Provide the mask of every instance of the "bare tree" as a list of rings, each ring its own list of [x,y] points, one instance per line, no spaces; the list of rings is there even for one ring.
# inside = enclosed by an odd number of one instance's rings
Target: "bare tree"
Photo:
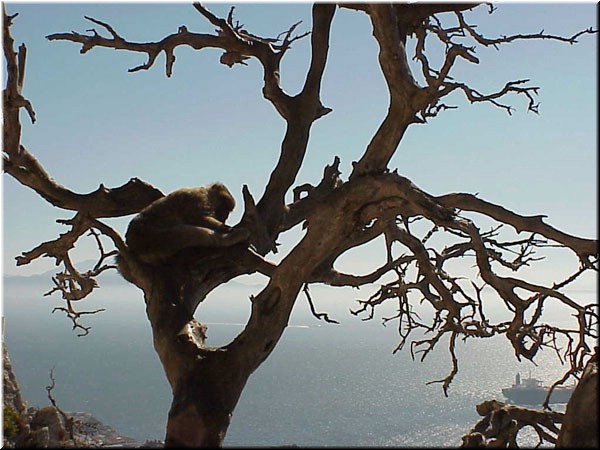
[[[287,124],[278,160],[258,202],[247,187],[243,187],[244,213],[238,226],[250,231],[250,245],[239,243],[227,248],[187,248],[162,265],[143,264],[131,253],[124,239],[101,219],[135,214],[164,195],[146,182],[134,178],[121,187],[109,188],[101,184],[95,192],[79,195],[56,182],[21,143],[20,108],[24,108],[34,122],[33,105],[22,96],[26,48],[22,44],[16,53],[10,32],[15,16],[4,15],[4,50],[7,66],[7,84],[4,94],[4,171],[57,207],[74,212],[73,219],[63,221],[69,231],[17,257],[18,266],[46,255],[65,267],[53,280],[75,327],[87,332],[75,303],[86,297],[97,285],[95,278],[105,270],[117,268],[110,258],[119,254],[121,274],[143,291],[155,346],[174,394],[166,431],[167,446],[219,446],[222,442],[247,379],[271,353],[285,330],[295,301],[312,283],[359,287],[387,279],[369,298],[362,300],[356,313],[372,317],[374,309],[386,302],[397,302],[397,314],[384,320],[398,323],[401,350],[416,329],[429,332],[433,337],[410,342],[411,350],[425,357],[445,336],[452,359],[451,372],[441,382],[445,393],[459,369],[454,346],[458,339],[506,335],[517,358],[533,360],[540,349],[548,346],[569,363],[565,375],[555,385],[579,374],[591,355],[590,341],[597,338],[598,305],[583,303],[565,293],[563,289],[588,271],[598,271],[598,240],[572,236],[545,223],[544,216],[524,216],[466,192],[432,196],[389,167],[389,162],[410,125],[423,124],[452,106],[444,102],[451,93],[460,92],[470,103],[487,103],[511,114],[510,95],[522,96],[530,111],[537,112],[535,97],[539,88],[524,80],[510,81],[494,92],[484,93],[450,75],[458,60],[477,64],[476,46],[498,46],[518,40],[553,40],[574,44],[581,36],[597,32],[589,28],[568,37],[540,33],[489,38],[467,22],[466,13],[476,7],[494,9],[486,4],[314,4],[311,33],[297,34],[297,23],[275,38],[258,37],[234,20],[234,9],[223,19],[196,2],[193,9],[216,28],[216,34],[198,34],[181,25],[178,32],[154,42],[138,43],[125,39],[111,25],[86,16],[96,27],[85,34],[71,32],[48,35],[50,41],[69,41],[81,45],[81,54],[98,46],[145,54],[148,60],[129,71],[149,70],[164,51],[167,77],[172,74],[175,48],[185,45],[199,51],[208,47],[224,50],[219,62],[230,67],[254,57],[263,68],[263,94]],[[369,17],[379,49],[379,62],[389,93],[389,109],[348,178],[342,179],[337,155],[326,168],[319,184],[295,186],[296,177],[303,164],[312,124],[332,110],[321,103],[321,83],[327,60],[332,20],[338,8],[349,8]],[[252,302],[251,314],[245,328],[229,344],[216,348],[205,345],[205,326],[193,318],[198,306],[214,288],[243,274],[262,273],[269,281]],[[547,286],[513,275],[536,261],[538,249],[549,246],[563,247],[575,255],[579,264],[566,276]],[[280,64],[292,43],[303,38],[310,39],[310,66],[299,94],[288,95],[280,83]],[[338,272],[333,264],[348,251],[366,244],[384,235],[386,262],[367,276]],[[98,240],[99,258],[93,270],[79,272],[68,254],[78,239],[89,231]],[[550,300],[563,304],[577,319],[574,329],[555,326],[542,321],[542,310]],[[299,243],[277,263],[268,259],[282,234],[301,224],[305,233]],[[487,316],[484,287],[502,301],[512,318],[496,322]],[[458,259],[471,259],[477,267],[479,279],[465,278],[451,266]],[[411,306],[420,301],[432,306],[432,320],[422,320]],[[425,45],[442,44],[441,64],[436,64]],[[483,232],[475,223],[476,218],[492,219],[497,225]],[[516,231],[511,239],[503,238],[506,228]],[[285,196],[292,191],[293,202],[286,205]],[[105,238],[115,247],[106,251]]]

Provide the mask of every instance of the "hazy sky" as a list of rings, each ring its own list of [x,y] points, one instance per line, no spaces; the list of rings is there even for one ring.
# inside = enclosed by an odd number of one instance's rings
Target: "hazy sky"
[[[114,188],[134,177],[142,178],[164,191],[222,180],[241,203],[241,188],[245,183],[258,200],[277,158],[285,123],[262,96],[262,71],[256,60],[231,69],[218,63],[221,51],[178,48],[172,78],[165,77],[163,54],[149,71],[130,73],[126,70],[146,62],[146,55],[98,48],[80,56],[80,46],[67,42],[49,42],[44,36],[57,32],[84,31],[95,25],[83,19],[86,15],[111,24],[126,40],[156,42],[185,24],[190,31],[212,33],[215,29],[187,3],[31,4],[7,2],[8,14],[20,13],[11,29],[17,45],[24,42],[28,49],[24,94],[33,104],[38,119],[33,127],[23,113],[23,143],[58,182],[80,194],[96,190],[100,183]],[[434,195],[457,191],[470,192],[523,214],[547,214],[548,222],[564,231],[590,238],[597,236],[597,36],[583,36],[577,45],[554,42],[516,42],[499,49],[478,49],[479,66],[461,64],[453,74],[484,93],[499,89],[506,81],[527,78],[540,89],[540,116],[526,112],[525,98],[509,98],[517,111],[511,116],[489,104],[467,105],[458,94],[449,100],[461,108],[443,113],[428,124],[411,126],[390,166]],[[377,47],[365,14],[339,9],[333,21],[330,54],[323,83],[322,100],[334,112],[314,123],[309,150],[296,183],[318,183],[324,166],[339,154],[344,179],[349,175],[351,162],[359,158],[387,109],[387,93],[377,61]],[[67,230],[54,221],[74,216],[71,212],[56,209],[10,177],[3,174],[3,269],[6,274],[39,273],[52,267],[52,260],[39,261],[17,269],[14,257]],[[492,37],[503,34],[544,32],[567,35],[598,24],[596,3],[500,3],[496,12],[490,16],[485,5],[466,15],[479,31]],[[300,19],[299,32],[310,30],[310,5],[285,3],[258,4],[236,3],[237,19],[256,35],[275,36]],[[295,43],[282,62],[282,83],[287,92],[296,93],[307,71],[309,38]],[[79,259],[95,257],[93,245],[78,244]],[[230,4],[207,4],[214,13],[225,17]],[[130,218],[111,222],[123,233]],[[241,208],[235,209],[233,222],[241,216]]]

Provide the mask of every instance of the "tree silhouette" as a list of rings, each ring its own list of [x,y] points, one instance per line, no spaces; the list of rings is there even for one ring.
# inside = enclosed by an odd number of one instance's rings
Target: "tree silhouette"
[[[80,317],[96,311],[82,311],[74,306],[97,287],[96,279],[102,272],[116,268],[112,258],[119,254],[119,267],[124,277],[143,291],[155,346],[174,394],[165,436],[167,446],[220,446],[248,377],[265,361],[285,331],[295,301],[312,283],[358,287],[386,280],[352,313],[370,318],[383,303],[397,302],[397,315],[384,319],[399,324],[399,351],[410,341],[410,351],[424,359],[446,336],[452,360],[450,373],[441,382],[445,394],[459,369],[454,347],[458,339],[504,335],[510,341],[516,357],[533,360],[540,349],[548,346],[569,363],[565,374],[553,387],[580,373],[593,352],[589,345],[597,336],[598,307],[568,296],[563,290],[586,272],[598,270],[598,240],[577,237],[550,226],[541,215],[524,216],[467,192],[432,196],[390,167],[390,161],[409,126],[423,124],[453,106],[446,103],[448,95],[459,92],[471,103],[488,103],[511,115],[510,96],[524,97],[529,111],[538,112],[535,98],[539,88],[524,79],[511,81],[487,94],[450,75],[458,61],[477,64],[476,47],[498,47],[518,40],[553,40],[574,44],[581,36],[596,32],[590,28],[566,38],[541,32],[488,38],[467,22],[466,13],[473,8],[494,8],[484,5],[443,3],[405,4],[313,4],[311,33],[298,33],[298,22],[273,39],[255,36],[234,19],[234,7],[225,18],[218,17],[196,2],[193,9],[217,29],[214,34],[194,33],[185,26],[156,42],[137,43],[124,38],[109,24],[86,16],[96,27],[83,34],[75,32],[51,34],[47,39],[79,43],[83,54],[98,46],[145,54],[148,60],[128,71],[150,70],[161,53],[165,53],[167,78],[173,73],[176,47],[187,46],[199,51],[209,47],[224,50],[219,62],[230,67],[254,58],[263,66],[263,94],[286,123],[278,160],[257,202],[247,186],[243,187],[244,213],[237,227],[249,230],[251,240],[225,248],[186,248],[164,264],[147,265],[139,261],[116,230],[102,219],[132,215],[165,195],[149,183],[133,178],[123,186],[111,188],[102,185],[88,195],[71,191],[54,180],[21,142],[20,108],[35,122],[33,105],[22,95],[26,56],[25,44],[15,52],[10,30],[16,15],[4,16],[4,51],[8,75],[4,93],[3,170],[56,207],[74,212],[72,219],[61,221],[69,229],[54,240],[45,242],[16,258],[20,266],[46,255],[65,268],[54,277],[55,288],[66,302],[63,309],[83,335],[88,332]],[[318,185],[294,185],[303,163],[313,122],[333,111],[321,102],[321,86],[328,55],[332,21],[338,8],[349,8],[369,17],[379,49],[379,64],[389,92],[389,109],[347,178],[342,178],[339,156],[333,156]],[[211,291],[241,275],[260,273],[269,279],[261,293],[251,298],[252,312],[244,329],[230,343],[218,348],[205,345],[206,327],[194,318],[195,310]],[[567,275],[547,285],[514,275],[537,261],[539,249],[550,246],[562,247],[574,254],[578,263]],[[381,236],[385,238],[386,263],[367,275],[340,272],[333,266],[342,255]],[[300,93],[290,96],[280,84],[281,61],[295,40],[310,39],[310,64]],[[79,271],[69,255],[76,241],[89,232],[96,239],[100,257],[91,271]],[[569,308],[577,324],[572,329],[546,323],[541,314],[550,300]],[[304,236],[278,263],[269,259],[282,235],[300,225]],[[484,292],[502,301],[511,319],[497,321],[487,315]],[[471,260],[478,270],[476,279],[456,271],[455,260]],[[432,310],[432,319],[421,319],[412,306],[423,301]],[[430,338],[409,341],[416,329],[429,332]],[[491,219],[495,225],[483,231],[477,224],[478,218]],[[332,321],[327,315],[312,311],[317,317]],[[288,193],[293,193],[293,202],[285,203]],[[425,48],[443,49],[438,54]]]

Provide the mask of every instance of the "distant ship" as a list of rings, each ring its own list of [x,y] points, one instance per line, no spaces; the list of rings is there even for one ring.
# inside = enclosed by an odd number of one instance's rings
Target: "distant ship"
[[[530,376],[522,380],[518,372],[514,384],[509,388],[503,388],[502,393],[506,398],[515,403],[529,405],[541,405],[544,401],[550,386],[543,386],[541,381]],[[551,403],[567,403],[575,387],[576,386],[557,386],[553,391],[549,401]]]

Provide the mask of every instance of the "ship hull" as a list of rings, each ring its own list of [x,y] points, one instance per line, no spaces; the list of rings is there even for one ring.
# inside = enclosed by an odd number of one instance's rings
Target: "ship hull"
[[[547,394],[547,390],[543,389],[517,388],[506,388],[502,390],[503,395],[513,403],[529,405],[541,405],[544,401]],[[556,388],[551,395],[549,403],[567,403],[573,390],[569,388]]]

